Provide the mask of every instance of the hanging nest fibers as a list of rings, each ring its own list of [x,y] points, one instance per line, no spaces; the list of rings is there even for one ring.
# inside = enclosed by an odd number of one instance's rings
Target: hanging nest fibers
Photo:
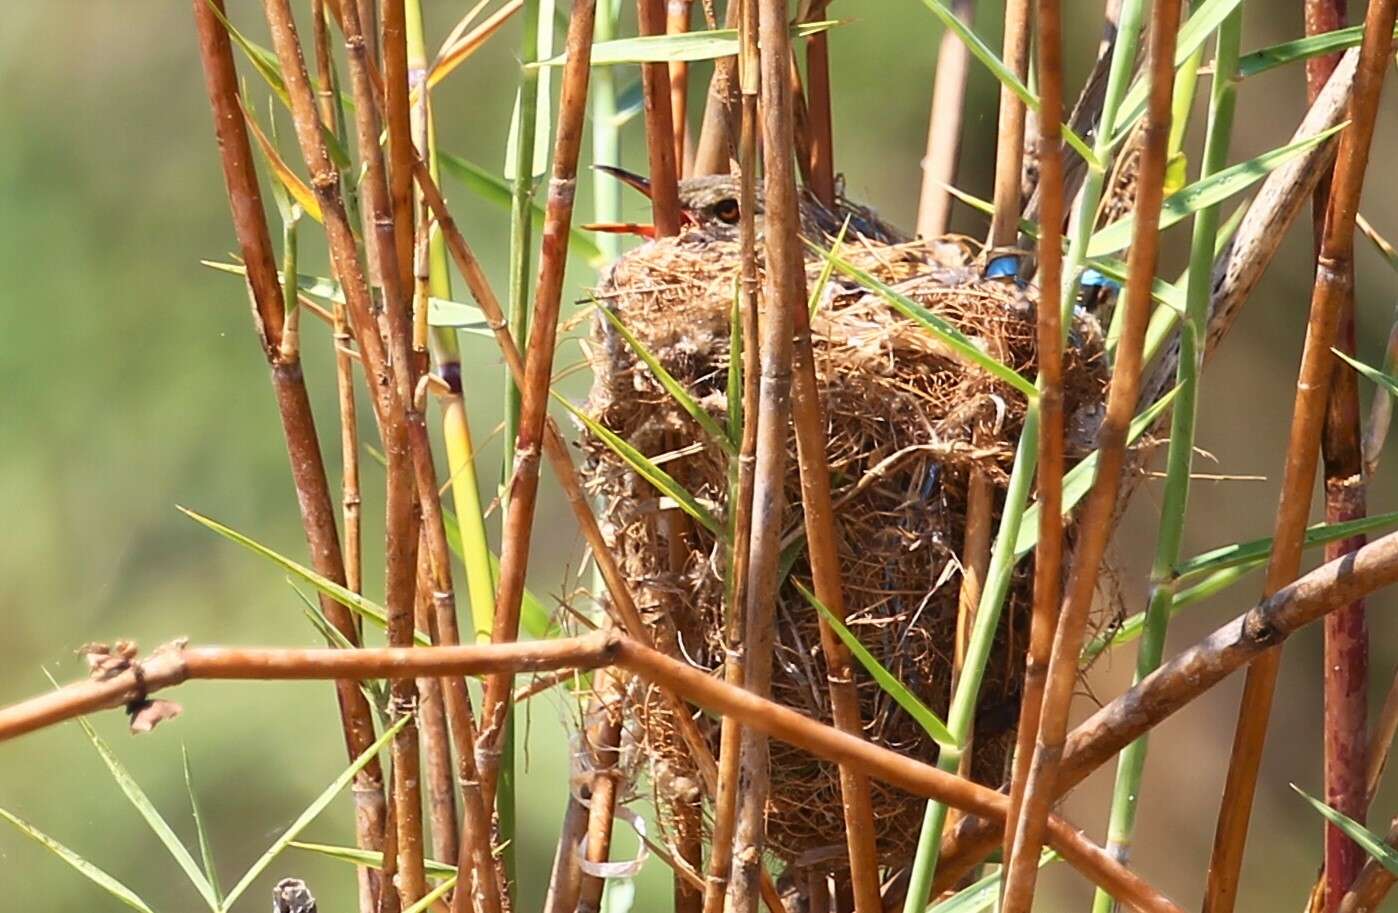
[[[958,357],[948,346],[869,291],[836,278],[829,283],[812,319],[812,338],[824,415],[849,627],[872,653],[931,708],[944,716],[951,688],[968,475],[979,468],[996,488],[995,524],[1026,407],[1023,395]],[[676,510],[600,438],[584,434],[585,479],[603,503],[603,527],[655,639],[697,667],[718,674],[723,656],[724,547],[714,535]],[[619,259],[595,295],[722,426],[726,419],[730,335],[739,245],[693,233],[646,243]],[[936,314],[1028,378],[1035,376],[1035,301],[1012,281],[983,279],[969,243],[954,240],[886,245],[864,240],[846,247],[841,256]],[[723,522],[729,483],[728,459],[600,313],[587,350],[596,377],[585,412],[656,463]],[[818,866],[845,853],[837,768],[774,740],[767,830],[769,850],[789,864]],[[1013,739],[1031,605],[1032,565],[1025,561],[1016,571],[982,689],[973,748],[973,777],[998,786]],[[811,579],[803,551],[780,586],[771,698],[819,720],[832,718],[817,613],[792,584]],[[699,803],[698,777],[663,698],[634,681],[625,695],[627,735],[646,761],[660,811]],[[1093,319],[1079,317],[1065,352],[1065,398],[1070,454],[1089,449],[1107,382],[1101,334]],[[865,738],[905,755],[934,762],[938,747],[861,668],[856,678]],[[916,842],[923,801],[876,782],[871,785],[881,856],[906,861]],[[803,531],[793,438],[789,460],[783,544],[800,543]],[[808,285],[815,289],[823,261],[807,260]],[[719,728],[701,719],[717,753]]]

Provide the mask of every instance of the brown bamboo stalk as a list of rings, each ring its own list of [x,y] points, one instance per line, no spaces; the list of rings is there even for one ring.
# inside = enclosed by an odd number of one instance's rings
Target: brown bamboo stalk
[[[398,867],[396,798],[390,785],[385,838],[383,843],[382,864],[379,870],[380,884],[392,887],[397,877]],[[377,907],[377,913],[400,913],[402,908],[398,891],[391,890],[380,890]],[[395,773],[390,766],[389,783],[393,784]]]
[[[593,719],[587,729],[587,749],[592,766],[584,854],[586,862],[594,864],[606,863],[609,859],[621,772],[617,771],[621,734],[621,708],[616,705],[615,695],[601,696],[617,686],[608,670],[602,670],[594,676],[594,684],[599,696],[592,709]],[[599,913],[605,880],[597,875],[584,871],[581,876],[576,913]]]
[[[740,59],[731,76],[737,83],[741,97],[741,122],[738,146],[740,185],[740,293],[743,385],[742,402],[744,419],[739,449],[737,502],[734,506],[732,576],[725,608],[724,636],[725,640],[724,681],[741,688],[744,664],[743,621],[749,579],[760,385],[759,342],[759,281],[756,250],[757,106],[760,81],[757,66],[757,10],[751,3],[733,0],[728,10],[739,13]],[[722,718],[709,867],[705,884],[704,913],[722,913],[731,874],[739,781],[742,728],[736,717]]]
[[[946,188],[955,182],[960,149],[961,131],[970,58],[969,49],[953,32],[944,31],[938,50],[925,153],[921,165],[923,171],[916,227],[917,236],[935,239],[948,231],[953,197]],[[973,12],[973,0],[953,0],[951,8],[956,17],[969,25]]]
[[[1392,51],[1396,0],[1377,0],[1369,6],[1350,108],[1350,125],[1341,137],[1300,371],[1283,479],[1281,500],[1264,592],[1271,593],[1291,582],[1298,573],[1333,360],[1331,351],[1344,301],[1352,296],[1353,243],[1357,208],[1365,174],[1385,68]],[[1251,666],[1245,684],[1217,828],[1204,905],[1205,913],[1232,913],[1263,747],[1280,660],[1280,651],[1272,649]]]
[[[806,97],[811,141],[809,155],[810,189],[825,206],[835,206],[835,170],[833,160],[833,123],[828,32],[820,32],[807,39],[806,59],[807,89]],[[830,0],[810,0],[805,20],[813,21],[826,19]]]
[[[420,676],[417,680],[422,743],[424,748],[429,815],[433,858],[440,860],[454,860],[459,854],[455,793],[455,781],[441,679]],[[426,544],[419,542],[418,588],[415,614],[417,629],[429,632],[434,642],[438,642],[436,621],[433,615],[430,577]]]
[[[1041,112],[1038,139],[1040,213],[1042,217],[1038,250],[1040,300],[1038,308],[1038,372],[1040,421],[1038,441],[1037,497],[1040,505],[1038,541],[1035,552],[1034,605],[1010,786],[1010,822],[1019,820],[1032,758],[1062,594],[1063,533],[1062,510],[1062,480],[1065,466],[1062,373],[1063,335],[1056,291],[1061,287],[1062,252],[1061,239],[1065,204],[1061,132],[1063,96],[1062,22],[1060,0],[1037,0],[1038,60]],[[1013,857],[1013,832],[1006,830],[1005,859]]]
[[[654,225],[659,236],[672,236],[679,233],[681,216],[678,195],[678,176],[675,140],[676,125],[671,108],[671,89],[668,65],[664,63],[641,64],[647,148],[650,171],[650,186]],[[663,35],[666,29],[665,0],[637,0],[638,33],[643,36]]]
[[[778,0],[743,0],[756,6],[761,51],[758,56],[765,169],[766,310],[760,348],[761,376],[758,414],[746,419],[757,422],[753,509],[748,590],[745,601],[743,686],[758,697],[769,695],[774,641],[774,612],[784,507],[784,487],[790,407],[793,321],[795,311],[805,306],[801,289],[804,272],[791,152],[793,145],[792,95],[789,90],[790,60],[785,3]],[[740,777],[744,787],[738,799],[728,909],[734,913],[755,913],[765,840],[765,813],[770,784],[770,764],[766,733],[746,728],[741,736]]]
[[[428,550],[434,612],[440,642],[449,645],[460,643],[449,558],[434,467],[422,407],[417,403],[415,367],[421,363],[410,355],[411,330],[403,289],[395,270],[384,270],[381,277],[385,288],[387,335],[393,355],[393,384],[385,376],[376,394],[390,397],[396,435],[402,438],[397,459],[407,457],[409,494],[416,490],[416,508],[421,511]],[[469,908],[473,897],[487,913],[499,911],[501,902],[491,845],[489,807],[481,790],[475,754],[475,727],[465,682],[458,677],[444,680],[446,704],[462,787],[464,833],[459,852],[463,869],[474,873],[474,890],[457,890],[453,903],[458,912]],[[408,102],[407,93],[389,93],[362,55],[364,36],[357,14],[347,4],[344,19],[346,42],[355,97],[361,157],[367,165],[364,180],[380,263],[395,263],[397,256],[389,197],[377,141],[379,110]],[[402,154],[411,175],[421,160],[410,143]],[[376,329],[370,329],[375,346],[382,350]],[[394,452],[386,445],[392,471]],[[390,111],[386,119],[393,122],[398,117]],[[411,514],[414,504],[410,500],[405,509]],[[361,349],[366,348],[360,331]]]
[[[239,109],[238,82],[228,34],[215,12],[223,14],[222,0],[195,0],[193,5],[201,56],[232,214],[254,302],[256,326],[271,372],[304,530],[310,548],[313,568],[328,579],[347,584],[346,564],[341,554],[330,491],[299,359],[287,360],[280,340],[284,307],[244,120]],[[374,760],[356,776],[356,841],[361,848],[375,850],[382,846],[385,806],[382,770]],[[374,741],[374,722],[367,701],[354,683],[346,681],[335,686],[347,751],[351,758],[363,752]],[[358,627],[348,610],[329,599],[321,599],[322,612],[351,644],[359,643]],[[377,886],[367,869],[360,869],[360,909],[366,913],[373,909]]]
[[[1387,765],[1395,738],[1398,734],[1398,675],[1395,676],[1390,684],[1378,717],[1375,723],[1366,755],[1367,759],[1365,776],[1366,790],[1366,804],[1372,804],[1377,792],[1382,774]]]
[[[1021,209],[1021,169],[1023,158],[1026,107],[1022,101],[1002,83],[999,92],[999,115],[996,154],[996,168],[993,194],[994,210],[988,242],[992,248],[1012,246],[1018,237],[1018,222]],[[1002,60],[1022,83],[1027,82],[1029,48],[1029,0],[1006,0],[1002,54]]]
[[[342,283],[362,353],[379,382],[375,387],[375,405],[388,464],[385,518],[386,595],[390,644],[412,644],[418,530],[408,428],[403,407],[412,397],[407,357],[407,303],[397,269],[381,269],[389,344],[394,356],[390,369],[373,318],[355,244],[339,192],[338,175],[329,160],[288,0],[266,0],[264,5],[290,97],[298,139],[323,211],[335,271]],[[425,893],[422,858],[417,735],[414,725],[401,728],[393,743],[399,871],[396,881],[405,907]],[[373,92],[361,45],[347,41],[352,82],[357,99],[356,112],[360,155],[366,167],[365,184],[380,264],[396,264],[394,223],[389,212],[374,107],[367,103]],[[411,713],[416,705],[416,685],[411,679],[398,679],[389,685],[396,712]],[[347,4],[343,11],[347,36],[359,30],[355,8]]]
[[[672,61],[668,65],[673,125],[673,139],[677,176],[683,178],[692,174],[694,151],[688,129],[687,95],[688,91],[688,63],[684,61]],[[688,31],[693,0],[666,0],[666,34],[682,34]]]
[[[1067,740],[1054,794],[1061,797],[1132,742],[1230,675],[1299,630],[1341,606],[1398,581],[1398,533],[1379,538],[1344,559],[1330,562],[1303,576],[1193,646],[1180,653],[1076,727]],[[967,820],[944,841],[934,891],[948,889],[995,849],[1001,835],[997,824],[980,820]]]
[[[582,140],[596,0],[577,0],[571,8],[552,176],[550,180],[531,333],[526,364],[514,470],[509,484],[511,509],[506,516],[493,638],[496,643],[514,641],[517,636],[538,488],[540,450],[544,434],[570,225],[576,188],[576,169]],[[483,706],[484,731],[481,737],[488,748],[498,744],[510,707],[512,683],[508,674],[497,674],[488,679]],[[493,798],[498,761],[487,751],[482,777],[487,798]]]
[[[1134,235],[1128,261],[1129,276],[1122,302],[1125,315],[1106,406],[1106,415],[1098,437],[1099,460],[1096,478],[1085,505],[1071,573],[1053,642],[1034,753],[1025,783],[1021,811],[1014,827],[1013,850],[1005,879],[1005,913],[1023,913],[1031,908],[1038,873],[1044,822],[1051,810],[1086,625],[1114,517],[1127,448],[1127,432],[1136,408],[1140,386],[1144,338],[1151,308],[1150,291],[1158,255],[1158,225],[1163,193],[1174,76],[1174,55],[1181,10],[1180,0],[1163,0],[1154,5],[1149,40],[1150,91],[1136,204]]]
[[[697,145],[692,173],[696,176],[728,173],[731,159],[737,159],[740,134],[740,90],[737,57],[728,57],[715,60]],[[724,28],[739,29],[741,0],[728,0],[725,15]]]
[[[576,910],[580,887],[581,872],[576,860],[576,848],[586,836],[589,813],[588,808],[570,791],[563,818],[544,905],[544,913],[572,913]]]
[[[776,154],[765,158],[767,215],[763,228],[769,256],[780,252],[773,232],[788,231],[796,255],[776,268],[790,269],[791,321],[795,334],[793,349],[792,408],[808,553],[817,597],[842,623],[846,617],[835,514],[831,503],[830,472],[826,457],[825,423],[816,373],[805,282],[804,259],[801,255],[794,174],[787,170],[792,182],[780,207],[773,207],[775,182],[781,179],[774,169],[773,157],[790,161],[778,134],[770,133],[766,148]],[[840,767],[840,782],[855,913],[877,913],[881,910],[876,834],[867,778],[855,768]],[[826,661],[833,719],[837,728],[858,737],[863,729],[851,653],[822,615],[820,622],[821,640]],[[773,213],[782,212],[792,221],[787,225],[772,222]],[[779,295],[769,295],[774,308],[782,306]]]
[[[381,30],[382,68],[386,90],[386,122],[389,163],[389,191],[395,235],[399,281],[403,287],[410,287],[413,273],[414,218],[415,214],[411,157],[414,146],[412,139],[404,0],[382,0],[381,5]]]
[[[1364,603],[1360,602],[1327,616],[1324,625],[1324,655],[1320,669],[1324,694],[1324,802],[1362,824],[1367,808],[1365,784],[1365,739],[1367,702],[1368,640]],[[1352,370],[1332,372],[1322,445],[1327,523],[1359,519],[1366,515],[1364,471],[1357,376]],[[1323,910],[1334,913],[1365,861],[1363,850],[1334,825],[1324,823]],[[1305,33],[1309,36],[1343,27],[1345,19],[1345,0],[1304,0]],[[1308,104],[1314,104],[1339,61],[1340,53],[1310,59],[1306,63]],[[1352,357],[1355,353],[1355,306],[1352,293],[1342,302],[1337,347]],[[1317,251],[1322,241],[1330,193],[1330,177],[1324,176],[1316,190],[1313,205],[1313,236]],[[1325,545],[1326,560],[1337,558],[1365,544],[1364,535]]]
[[[1340,913],[1371,913],[1377,909],[1398,879],[1394,874],[1377,860],[1371,858],[1366,862],[1339,906]],[[1390,847],[1398,847],[1398,818],[1394,818],[1390,826],[1386,841]]]

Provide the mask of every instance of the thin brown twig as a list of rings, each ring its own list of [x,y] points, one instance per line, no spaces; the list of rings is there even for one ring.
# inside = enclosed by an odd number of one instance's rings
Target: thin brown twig
[[[1035,551],[1034,606],[1010,786],[1010,821],[1019,821],[1040,719],[1046,678],[1061,605],[1063,549],[1062,482],[1064,471],[1064,437],[1061,310],[1057,305],[1057,291],[1061,284],[1062,253],[1061,240],[1065,202],[1061,130],[1063,99],[1062,21],[1060,0],[1037,0],[1038,58],[1041,112],[1038,139],[1040,213],[1042,217],[1038,251],[1040,298],[1038,308],[1038,369],[1040,422],[1038,442],[1037,496],[1040,506],[1038,539]],[[1005,858],[1013,856],[1012,831],[1006,830]]]
[[[650,172],[650,191],[655,229],[659,237],[678,235],[680,228],[680,208],[678,194],[678,169],[674,137],[676,128],[671,107],[671,91],[669,69],[666,63],[641,64],[647,150]],[[666,29],[665,0],[637,0],[637,15],[639,34],[643,36],[663,35]]]
[[[1371,858],[1364,865],[1338,907],[1339,913],[1371,913],[1377,909],[1397,881],[1398,877],[1378,860]],[[1398,818],[1394,818],[1390,826],[1386,841],[1389,846],[1398,848]]]
[[[1324,698],[1324,802],[1363,824],[1366,815],[1365,766],[1369,644],[1364,605],[1362,601],[1328,615],[1324,623],[1324,656],[1320,668]],[[1337,524],[1366,516],[1365,481],[1357,374],[1349,369],[1332,372],[1322,443],[1326,521]],[[1365,861],[1361,848],[1338,828],[1327,822],[1324,829],[1322,910],[1334,913]],[[1345,0],[1303,0],[1305,31],[1307,37],[1341,28],[1345,21]],[[1306,60],[1307,102],[1313,105],[1338,63],[1341,54],[1335,53]],[[1341,303],[1336,347],[1352,357],[1355,353],[1355,305],[1352,291]],[[1325,215],[1330,198],[1330,176],[1323,176],[1313,198],[1313,237],[1317,252],[1323,240]],[[1324,552],[1327,561],[1342,556],[1365,544],[1364,535],[1326,544]]]
[[[299,360],[285,361],[280,336],[283,319],[283,302],[246,129],[240,110],[238,82],[229,37],[219,17],[224,12],[221,0],[193,0],[201,56],[232,214],[254,302],[256,328],[269,364],[313,567],[327,579],[348,584],[335,523],[335,515],[313,416]],[[376,850],[382,845],[385,811],[383,776],[377,761],[372,761],[356,777],[356,841],[362,849]],[[374,739],[374,721],[367,701],[354,683],[344,682],[336,686],[347,751],[352,758],[365,751]],[[359,642],[358,628],[349,610],[329,599],[321,599],[322,612],[351,645]],[[360,869],[360,910],[373,910],[377,886],[366,869]]]
[[[1006,876],[1004,910],[1008,913],[1021,913],[1030,909],[1038,873],[1044,821],[1050,812],[1068,724],[1068,715],[1079,670],[1079,658],[1103,557],[1113,524],[1127,448],[1127,433],[1136,408],[1140,387],[1144,339],[1150,312],[1150,289],[1156,267],[1174,78],[1174,54],[1181,9],[1180,0],[1163,0],[1153,5],[1149,57],[1150,87],[1135,212],[1135,229],[1128,262],[1128,280],[1121,305],[1126,312],[1106,404],[1106,415],[1098,437],[1099,460],[1096,478],[1085,505],[1071,572],[1053,642],[1033,756],[1025,784]]]
[[[1006,247],[1014,244],[1018,236],[1018,225],[1021,208],[1021,170],[1023,158],[1026,108],[1024,102],[1002,83],[999,95],[999,115],[996,150],[996,165],[993,195],[994,209],[988,244],[993,248]],[[1002,60],[1023,84],[1027,79],[1029,51],[1029,0],[1006,0]]]
[[[773,611],[777,595],[791,390],[793,319],[796,310],[805,306],[802,289],[804,273],[791,151],[793,147],[793,97],[789,90],[791,59],[784,0],[744,0],[744,14],[751,16],[750,7],[756,7],[760,47],[756,62],[760,73],[765,183],[766,311],[760,347],[761,376],[758,412],[745,420],[757,422],[753,508],[748,588],[745,607],[743,687],[762,698],[770,693],[774,630]],[[755,913],[765,840],[765,813],[770,784],[770,762],[766,733],[748,727],[741,736],[740,777],[744,787],[737,803],[728,908],[734,913]]]
[[[584,849],[585,862],[594,865],[606,863],[609,859],[621,774],[618,768],[621,733],[621,710],[608,669],[597,672],[593,679],[599,696],[590,712],[593,718],[587,728],[587,750],[591,766],[590,792],[587,798],[588,816]],[[581,877],[576,908],[578,913],[599,913],[605,880],[584,870]]]
[[[433,858],[441,860],[458,859],[459,853],[455,792],[455,777],[441,680],[430,677],[418,677],[417,684],[419,699],[419,718],[425,761],[427,791]],[[419,630],[428,631],[436,643],[436,621],[433,615],[430,578],[426,545],[419,543],[418,589],[416,604],[416,624]]]
[[[791,307],[793,374],[791,388],[791,414],[794,423],[806,540],[816,597],[842,624],[846,618],[836,519],[832,505],[825,422],[816,373],[808,307],[795,180],[780,125],[768,128],[765,163],[767,212],[763,227],[768,255],[769,301],[772,308]],[[877,913],[881,908],[876,833],[868,780],[857,768],[841,766],[839,776],[855,913]],[[826,663],[833,721],[837,728],[857,737],[864,732],[850,651],[822,615],[819,635]],[[821,127],[813,123],[812,174],[817,195],[821,194],[818,163],[828,166],[829,147],[822,148]],[[820,93],[812,88],[812,99],[823,100],[828,133],[828,58],[818,59],[826,81]],[[780,45],[764,44],[762,54],[780,54]],[[768,106],[768,118],[774,120],[783,116]],[[816,2],[811,13],[823,12],[824,4]],[[830,180],[829,193],[833,202],[833,175],[824,176]],[[772,278],[777,271],[787,271],[785,279]]]
[[[737,495],[734,510],[731,577],[725,609],[724,630],[725,647],[724,680],[731,685],[742,687],[744,667],[743,622],[749,581],[760,384],[759,345],[759,283],[756,248],[757,114],[759,79],[757,52],[758,42],[756,8],[749,2],[731,0],[729,12],[738,11],[740,55],[733,75],[741,95],[741,122],[738,146],[740,185],[740,253],[739,302],[741,325],[743,385],[742,399],[743,421],[737,468]],[[703,913],[722,913],[731,875],[739,781],[742,728],[736,717],[724,717],[721,723],[718,772]]]
[[[516,640],[538,490],[540,452],[544,435],[569,233],[576,189],[576,173],[583,132],[596,0],[579,0],[572,5],[551,179],[549,187],[532,326],[524,375],[515,462],[509,485],[511,508],[506,517],[492,641],[500,643]],[[510,712],[511,680],[506,673],[489,678],[482,706],[484,748],[487,763],[481,773],[487,797],[493,798],[498,759],[492,756]]]
[[[576,910],[580,888],[581,872],[576,859],[576,848],[585,837],[589,816],[588,808],[570,789],[559,836],[544,905],[544,913],[572,913]]]
[[[0,711],[0,741],[6,737],[14,720],[44,718],[43,726],[97,709],[147,700],[151,694],[189,680],[308,680],[456,675],[615,666],[674,691],[713,713],[741,716],[745,726],[781,739],[836,764],[858,765],[880,779],[918,795],[943,801],[976,814],[1002,819],[1008,802],[999,793],[838,730],[739,688],[734,688],[681,661],[666,656],[613,631],[602,631],[580,637],[538,642],[426,648],[292,649],[193,647],[173,646],[161,649],[105,679],[79,682]],[[1144,913],[1179,913],[1179,908],[1141,879],[1123,868],[1061,818],[1050,820],[1050,843],[1073,865],[1128,904]]]
[[[677,176],[683,178],[692,174],[694,152],[688,126],[688,63],[684,61],[671,61],[668,66],[668,75],[670,87],[674,150]],[[682,34],[688,31],[693,0],[666,0],[666,34]]]
[[[1343,560],[1329,562],[1301,577],[1195,645],[1178,654],[1145,679],[1107,704],[1074,729],[1067,740],[1053,795],[1062,796],[1139,737],[1269,649],[1278,646],[1299,629],[1317,621],[1332,610],[1398,581],[1398,534],[1389,534],[1373,541]],[[982,820],[968,820],[944,840],[934,891],[948,889],[995,849],[1001,836],[998,824]]]
[[[728,57],[715,60],[696,150],[692,174],[696,176],[728,173],[731,159],[737,159],[740,134],[740,87],[737,57]],[[728,0],[725,15],[724,28],[739,29],[742,0]]]
[[[835,207],[835,171],[833,159],[833,123],[828,32],[822,31],[807,39],[806,58],[807,87],[806,95],[810,136],[809,162],[810,188],[819,200],[828,207]],[[830,0],[809,0],[809,8],[804,18],[807,22],[825,19]]]
[[[1284,470],[1281,500],[1264,592],[1273,593],[1297,577],[1316,470],[1316,462],[1334,358],[1331,354],[1344,301],[1353,295],[1352,267],[1356,212],[1367,165],[1383,78],[1392,49],[1396,1],[1377,0],[1369,5],[1350,110],[1350,125],[1340,139],[1324,236],[1322,240]],[[1238,881],[1275,685],[1280,664],[1280,650],[1271,650],[1250,667],[1244,689],[1216,832],[1204,904],[1205,913],[1231,913],[1236,903]]]

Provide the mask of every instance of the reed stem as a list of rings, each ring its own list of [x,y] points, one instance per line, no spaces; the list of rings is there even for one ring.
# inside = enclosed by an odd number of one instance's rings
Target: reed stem
[[[1273,593],[1297,577],[1334,359],[1331,352],[1344,302],[1353,295],[1353,242],[1357,209],[1366,169],[1386,63],[1392,52],[1396,0],[1375,0],[1368,8],[1350,112],[1350,126],[1341,135],[1323,241],[1321,245],[1283,477],[1281,502],[1264,592]],[[1231,913],[1236,903],[1237,887],[1265,736],[1280,663],[1280,651],[1271,649],[1250,666],[1242,697],[1205,895],[1204,913]]]

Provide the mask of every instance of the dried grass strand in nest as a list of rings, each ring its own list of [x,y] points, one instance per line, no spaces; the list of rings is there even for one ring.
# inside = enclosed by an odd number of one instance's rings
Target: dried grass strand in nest
[[[850,626],[869,650],[934,710],[944,714],[950,689],[968,472],[978,467],[1002,490],[1025,415],[1023,395],[958,359],[946,345],[866,290],[834,280],[812,321],[812,337],[823,404]],[[725,419],[731,309],[739,256],[737,244],[694,234],[644,244],[615,263],[595,294],[720,424]],[[648,625],[675,631],[682,656],[700,668],[715,670],[722,664],[723,553],[716,537],[690,523],[681,534],[659,521],[659,495],[600,441],[589,436],[584,439],[586,484],[604,501],[603,524]],[[943,318],[1027,377],[1035,374],[1035,303],[1011,282],[982,279],[969,244],[943,241],[887,245],[865,240],[847,248],[842,256]],[[665,391],[612,326],[598,315],[588,353],[596,377],[587,406],[589,415],[651,458],[666,456],[665,469],[691,494],[723,516],[728,483],[727,457]],[[786,863],[816,865],[844,842],[837,769],[794,748],[772,743],[768,843]],[[1017,570],[982,690],[972,774],[982,782],[998,783],[1013,737],[1031,598],[1032,568]],[[831,717],[816,613],[788,582],[779,596],[772,698],[821,720]],[[630,689],[632,736],[645,747],[657,792],[696,782],[666,706],[646,689]],[[1088,318],[1075,323],[1065,365],[1065,395],[1070,427],[1091,428],[1106,382],[1100,330]],[[867,739],[910,756],[933,762],[938,748],[871,678],[857,679]],[[905,858],[915,845],[923,803],[891,788],[872,784],[880,847],[890,859]],[[799,483],[793,471],[788,486],[787,543],[800,550]],[[790,570],[798,580],[810,577],[802,554]],[[807,262],[813,289],[821,262]],[[673,441],[694,442],[674,453]]]

